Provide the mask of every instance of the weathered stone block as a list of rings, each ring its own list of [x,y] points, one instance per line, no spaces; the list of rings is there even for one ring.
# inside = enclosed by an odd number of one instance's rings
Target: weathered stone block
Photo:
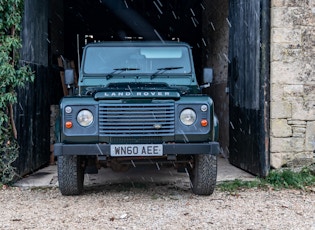
[[[276,102],[271,102],[270,108],[271,118],[274,119],[279,118],[277,119],[286,118],[290,118],[292,115],[292,110],[291,103],[284,101],[274,101]]]
[[[305,7],[309,5],[309,1],[297,0],[271,0],[271,6],[276,7],[284,7],[282,6],[290,7],[295,6],[295,7],[299,6],[300,7]]]
[[[274,84],[301,84],[302,79],[301,78],[301,71],[303,71],[302,61],[296,60],[296,62],[290,63],[285,63],[280,61],[276,61],[271,63],[271,83]]]
[[[272,101],[282,101],[284,100],[284,96],[282,95],[284,95],[283,84],[272,84],[270,85],[271,89],[270,92],[270,96]]]
[[[294,137],[305,138],[305,136],[306,128],[304,127],[297,126],[293,126],[292,128],[293,134],[292,136]]]
[[[294,168],[299,167],[307,166],[310,165],[315,162],[314,159],[315,159],[312,153],[308,152],[300,152],[298,153],[287,155],[284,157],[286,159],[282,160],[285,162],[286,166]]]
[[[297,0],[285,0],[285,6],[292,7],[308,7],[309,1]]]
[[[298,25],[306,25],[308,21],[311,17],[307,14],[309,12],[303,7],[279,7],[277,8],[273,8],[271,12],[271,27],[276,28],[274,27],[283,28],[293,28]]]
[[[304,100],[304,85],[284,85],[283,90],[283,96],[284,100],[290,101],[298,101],[302,103]]]
[[[285,6],[285,0],[271,0],[271,6],[274,7],[280,7]]]
[[[304,85],[304,92],[303,92],[304,94],[303,95],[305,100],[308,101],[315,101],[315,84],[313,85]],[[314,75],[315,77],[315,74]]]
[[[304,26],[302,27],[301,28],[301,45],[303,50],[306,57],[307,58],[311,59],[310,54],[311,50],[312,52],[312,47],[314,47],[315,46],[314,41],[315,43],[315,39],[314,36],[315,30],[314,26]]]
[[[300,82],[306,85],[307,84],[315,84],[315,73],[313,67],[315,67],[310,64],[314,62],[315,61],[308,59],[310,58],[306,58],[299,64],[301,64],[300,69],[301,70],[299,75],[297,78]]]
[[[291,137],[291,145],[290,145],[293,149],[292,151],[298,152],[305,151],[305,137],[298,138],[297,136],[297,138],[293,137],[292,139]]]
[[[310,121],[315,120],[315,101],[304,101],[303,103],[299,102],[295,101],[297,102],[292,102],[292,119],[297,120],[301,120]]]
[[[280,152],[284,153],[289,152],[300,152],[304,150],[304,138],[279,138],[271,137],[270,140],[271,146],[270,147],[271,152]]]
[[[305,147],[306,151],[315,151],[315,121],[310,121],[312,122],[307,122],[306,129],[306,140]]]
[[[288,124],[294,126],[294,125],[297,126],[301,126],[306,127],[306,121],[302,120],[296,120],[288,119]]]
[[[297,28],[272,28],[271,31],[271,41],[274,43],[283,43],[300,44],[301,42],[301,36],[302,32],[301,29]]]
[[[272,119],[271,122],[271,135],[274,137],[288,137],[292,136],[292,130],[291,126],[287,124],[287,119]]]
[[[302,54],[302,50],[300,46],[286,44],[280,43],[276,43],[272,45],[271,52],[271,60],[274,61],[280,61],[286,63],[290,63],[295,62],[301,58]]]
[[[314,157],[311,153],[307,152],[288,152],[284,153],[279,152],[275,153],[272,153],[271,156],[270,163],[272,168],[280,168],[284,166],[289,167],[293,167],[293,168],[297,167],[301,167],[305,166],[310,165],[315,162]]]
[[[273,7],[271,10],[271,28],[279,28],[284,27],[284,23],[286,22],[283,22],[285,15],[287,11],[287,8],[285,7]],[[291,25],[290,27],[292,27]]]
[[[283,162],[283,153],[271,153],[270,160],[270,164],[271,168],[273,168],[277,169],[282,167],[284,163]]]
[[[285,145],[289,145],[290,138],[280,138],[270,137],[270,149],[271,153],[276,152],[284,152],[283,150],[288,148],[285,148],[283,143],[285,142]]]

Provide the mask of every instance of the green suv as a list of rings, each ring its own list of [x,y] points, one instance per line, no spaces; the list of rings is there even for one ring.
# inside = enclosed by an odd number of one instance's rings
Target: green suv
[[[84,49],[78,83],[78,88],[74,95],[64,97],[60,104],[60,126],[57,133],[57,142],[54,146],[54,153],[58,160],[58,171],[59,189],[63,195],[78,195],[83,191],[84,173],[97,173],[99,166],[109,167],[116,171],[123,171],[135,164],[173,164],[177,170],[189,173],[193,193],[200,195],[209,195],[213,193],[216,184],[217,170],[217,156],[220,151],[218,140],[218,121],[214,113],[214,104],[210,97],[202,93],[202,88],[207,88],[212,80],[212,69],[206,67],[203,71],[203,85],[198,85],[195,72],[191,48],[188,44],[180,42],[108,42],[88,44]]]

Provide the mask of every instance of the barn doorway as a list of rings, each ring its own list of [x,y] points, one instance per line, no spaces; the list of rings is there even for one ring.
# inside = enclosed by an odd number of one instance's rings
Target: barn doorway
[[[175,40],[187,42],[192,46],[193,50],[196,72],[201,82],[201,72],[204,67],[214,67],[214,82],[209,90],[204,91],[214,99],[216,112],[220,122],[220,140],[222,157],[229,159],[232,164],[256,175],[266,175],[269,168],[268,119],[268,82],[269,76],[267,67],[268,57],[269,6],[264,0],[257,1],[235,0],[192,0],[188,1],[170,0],[52,0],[48,1],[34,0],[25,0],[24,31],[33,32],[31,38],[28,33],[23,36],[25,50],[21,57],[34,64],[34,68],[45,67],[41,76],[37,76],[37,88],[47,89],[45,100],[40,100],[41,104],[35,107],[33,113],[43,117],[43,124],[49,124],[49,115],[38,112],[41,107],[49,108],[49,104],[57,104],[63,95],[61,87],[54,80],[47,82],[44,75],[51,75],[53,80],[55,74],[60,72],[54,68],[58,65],[56,60],[60,55],[79,64],[79,59],[82,48],[87,42],[100,41],[140,39],[141,40]],[[46,154],[40,161],[33,164],[25,163],[31,161],[34,153],[43,152],[49,148],[46,143],[40,141],[45,135],[37,130],[45,130],[35,126],[31,135],[24,135],[21,142],[30,143],[22,148],[20,163],[23,164],[22,174],[40,167],[47,158]],[[20,108],[24,106],[23,98],[29,98],[26,91],[21,97]],[[253,66],[252,72],[246,72],[246,68],[238,68],[241,66]],[[19,127],[22,131],[27,121],[20,120]],[[243,58],[249,51],[257,58]],[[35,139],[40,144],[37,149],[33,148]],[[256,107],[252,110],[252,99],[255,99]],[[30,96],[36,100],[39,96],[35,94]],[[251,86],[252,81],[256,83],[255,87]],[[255,39],[262,42],[252,43]],[[36,47],[44,48],[37,51]],[[238,91],[234,86],[241,87]],[[252,20],[258,23],[253,25]],[[258,132],[260,135],[251,135]]]

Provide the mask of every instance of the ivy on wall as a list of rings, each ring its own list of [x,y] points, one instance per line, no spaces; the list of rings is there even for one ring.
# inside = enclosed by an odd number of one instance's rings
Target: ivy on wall
[[[22,15],[24,8],[24,0],[0,0],[0,183],[5,184],[12,181],[15,175],[15,170],[12,164],[17,158],[19,154],[19,150],[17,140],[17,133],[15,127],[12,105],[17,102],[17,96],[15,90],[19,87],[23,87],[26,83],[34,80],[34,75],[28,66],[24,66],[19,63],[19,52],[22,45],[20,35],[22,20]]]

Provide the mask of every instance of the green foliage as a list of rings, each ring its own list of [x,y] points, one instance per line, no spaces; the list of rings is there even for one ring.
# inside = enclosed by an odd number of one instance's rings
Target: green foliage
[[[261,188],[284,189],[296,189],[307,190],[307,187],[311,186],[315,186],[315,176],[309,168],[306,167],[301,170],[302,171],[296,172],[287,169],[283,170],[275,170],[271,171],[269,175],[265,178],[257,179],[253,181],[246,181],[236,180],[232,181],[224,182],[218,185],[219,190],[229,192],[235,192],[242,189],[255,188],[259,187]]]
[[[21,44],[20,34],[21,26],[22,14],[24,6],[24,0],[0,0],[0,184],[5,184],[10,182],[13,178],[15,174],[15,169],[11,166],[18,156],[18,144],[14,137],[14,128],[12,118],[12,104],[17,103],[17,98],[15,90],[19,87],[23,87],[28,82],[34,80],[34,75],[29,67],[19,65],[19,52],[22,45]]]
[[[299,172],[294,172],[290,170],[284,170],[279,172],[275,171],[271,171],[267,178],[265,180],[268,184],[272,185],[275,189],[283,188],[287,188],[300,189],[304,190],[306,186],[310,186],[315,185],[315,177],[308,168],[304,168]]]
[[[12,164],[16,159],[18,155],[18,147],[17,143],[11,143],[9,140],[7,143],[0,148],[0,154],[1,152],[0,159],[0,166],[1,178],[0,183],[6,184],[10,182],[14,179],[15,173],[15,169],[16,168],[12,167]]]

